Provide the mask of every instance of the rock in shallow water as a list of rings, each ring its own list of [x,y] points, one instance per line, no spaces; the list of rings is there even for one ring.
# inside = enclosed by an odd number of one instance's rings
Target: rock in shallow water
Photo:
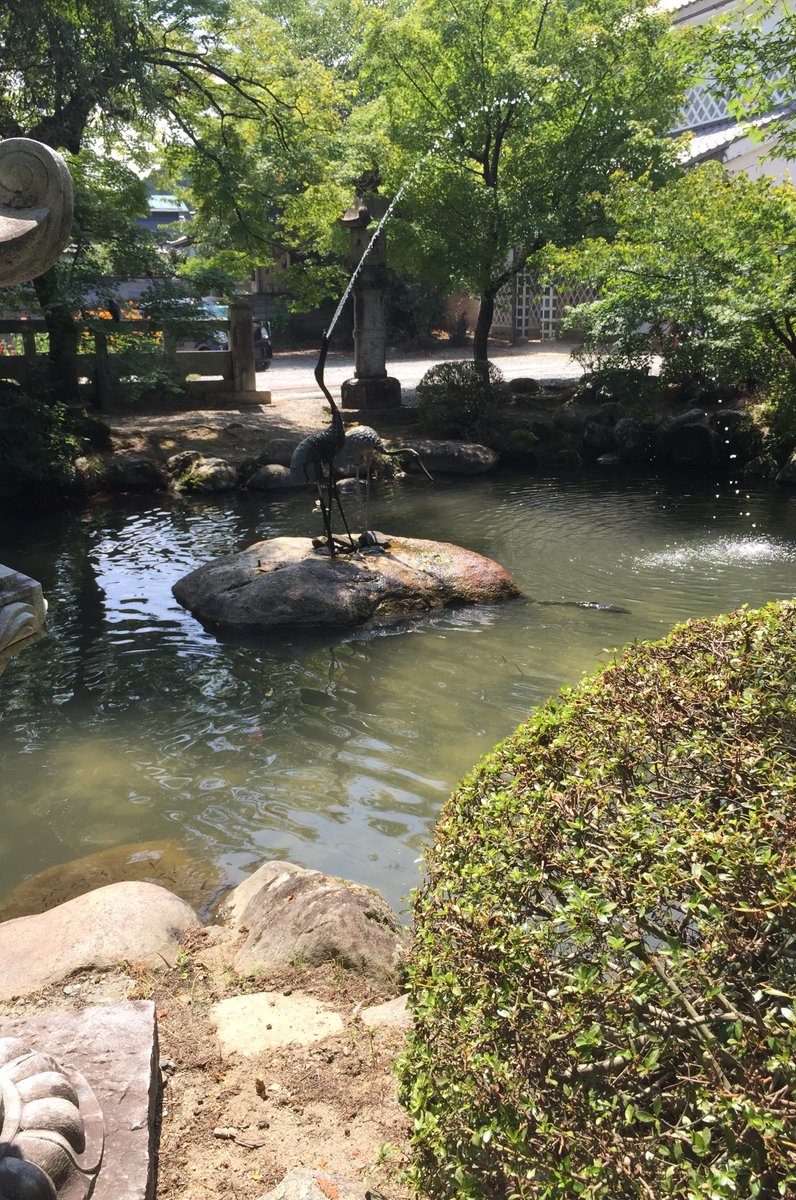
[[[464,604],[491,603],[521,595],[518,587],[505,569],[490,559],[448,543],[378,535],[390,547],[385,551],[374,549],[334,556],[314,549],[311,539],[283,537],[259,542],[238,553],[212,561],[180,579],[173,587],[175,598],[203,622],[225,628],[273,630],[280,627],[379,626],[444,607]]]

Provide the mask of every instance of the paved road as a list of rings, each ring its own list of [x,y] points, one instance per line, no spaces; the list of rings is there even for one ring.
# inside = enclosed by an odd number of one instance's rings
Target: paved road
[[[571,380],[579,377],[583,369],[570,358],[570,350],[566,345],[536,344],[516,347],[494,347],[490,358],[503,372],[507,379],[530,375],[541,381]],[[267,371],[258,373],[258,387],[271,391],[274,402],[303,397],[311,398],[318,395],[313,373],[317,358],[317,350],[276,353],[271,366]],[[430,352],[400,353],[388,357],[388,373],[400,381],[404,389],[413,389],[428,369],[437,362],[470,359],[472,351],[465,349],[442,348]],[[341,383],[354,375],[353,354],[330,352],[326,364],[325,379],[333,394],[338,395]]]

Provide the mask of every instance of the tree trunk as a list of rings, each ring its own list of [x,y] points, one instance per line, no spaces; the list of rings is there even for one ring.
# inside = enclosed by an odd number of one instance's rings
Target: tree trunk
[[[480,305],[474,334],[473,351],[474,361],[484,363],[488,362],[488,338],[493,320],[495,304],[495,292],[487,291],[480,297]]]
[[[79,407],[81,403],[79,387],[78,352],[78,332],[74,317],[69,306],[63,298],[58,287],[56,271],[52,268],[32,281],[46,325],[49,337],[48,388],[52,399],[60,401],[70,406]]]

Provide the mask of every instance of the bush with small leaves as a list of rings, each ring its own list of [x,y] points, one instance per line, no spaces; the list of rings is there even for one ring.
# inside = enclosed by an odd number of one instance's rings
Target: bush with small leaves
[[[34,400],[12,381],[0,381],[0,495],[11,496],[24,492],[40,496],[52,491],[71,490],[75,487],[74,460],[80,452],[80,443],[71,414],[64,406]]]
[[[796,779],[792,768],[796,722],[796,601],[682,625],[659,643],[635,645],[594,677],[548,703],[465,779],[442,812],[425,883],[416,900],[409,992],[415,1027],[400,1066],[402,1098],[414,1120],[414,1181],[429,1198],[715,1200],[796,1196]]]
[[[418,384],[418,410],[420,423],[424,431],[434,436],[476,442],[489,440],[500,400],[505,394],[504,378],[500,369],[493,364],[469,361],[439,363],[428,370]]]

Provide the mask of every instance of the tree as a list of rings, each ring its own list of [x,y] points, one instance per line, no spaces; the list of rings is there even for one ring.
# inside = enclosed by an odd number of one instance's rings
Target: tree
[[[599,284],[600,298],[573,311],[570,323],[585,330],[585,350],[593,356],[625,364],[649,366],[654,356],[663,356],[663,375],[676,381],[686,376],[711,384],[740,387],[750,380],[762,381],[776,369],[784,353],[793,367],[796,356],[796,191],[792,185],[730,175],[720,164],[707,162],[656,191],[650,180],[618,179],[607,208],[618,229],[613,240],[596,239],[585,243],[570,257],[569,266]]]
[[[393,239],[393,254],[418,263],[450,288],[465,287],[481,299],[473,355],[484,361],[497,293],[514,273],[532,264],[546,245],[570,243],[604,225],[601,197],[612,174],[620,168],[631,174],[664,172],[673,150],[663,135],[670,126],[681,102],[687,71],[687,56],[681,53],[682,36],[640,0],[414,0],[390,0],[372,16],[364,72],[376,112],[385,107],[396,150],[385,170],[393,187],[428,155],[400,202],[400,231]]]
[[[8,0],[0,15],[0,136],[31,136],[72,157],[79,177],[75,229],[79,248],[91,242],[91,175],[81,172],[86,157],[116,159],[120,173],[165,157],[167,148],[182,168],[192,170],[206,204],[201,215],[247,250],[254,235],[263,243],[278,218],[280,189],[292,195],[306,187],[313,158],[320,157],[323,132],[335,118],[333,99],[323,68],[314,69],[289,54],[284,32],[267,23],[252,0],[47,0]],[[50,388],[72,402],[77,400],[77,331],[74,319],[74,299],[64,281],[75,273],[74,264],[56,267],[33,282],[50,334]],[[324,117],[315,123],[315,114],[325,105]],[[262,168],[259,176],[251,172],[254,161]],[[143,193],[138,189],[139,212],[144,206]],[[131,178],[127,199],[135,192]]]

